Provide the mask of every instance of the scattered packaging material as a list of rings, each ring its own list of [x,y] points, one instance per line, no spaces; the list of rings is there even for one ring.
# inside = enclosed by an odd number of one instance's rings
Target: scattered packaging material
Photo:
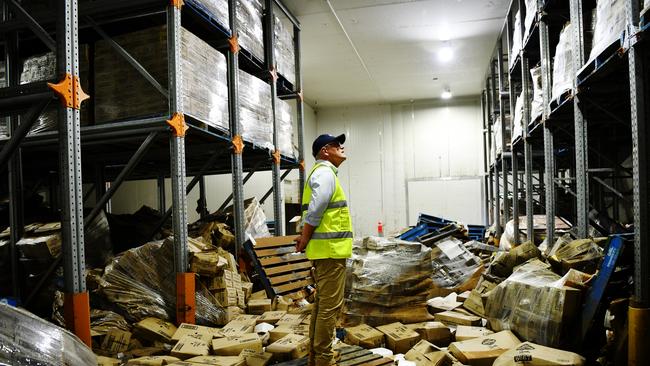
[[[238,356],[196,356],[185,361],[190,362],[194,365],[200,365],[223,366],[246,366],[246,362]]]
[[[274,342],[280,339],[289,334],[309,335],[309,325],[303,324],[296,324],[292,325],[280,325],[269,331],[269,342]]]
[[[100,366],[119,366],[121,365],[121,361],[119,359],[102,356],[97,356],[97,365]]]
[[[495,333],[494,332],[484,327],[458,325],[456,329],[455,337],[456,341],[463,341],[481,337],[488,335]]]
[[[507,277],[512,273],[513,268],[524,263],[532,258],[541,258],[541,251],[532,242],[528,241],[506,252],[500,252],[496,253],[494,258],[489,267],[488,275],[497,277],[499,280]]]
[[[273,354],[268,352],[259,352],[247,349],[245,349],[240,353],[239,358],[245,360],[247,366],[264,366],[268,365],[271,361]]]
[[[97,365],[96,357],[90,349],[71,333],[40,318],[25,310],[0,303],[0,346],[0,364],[8,364],[18,366],[25,366],[38,364],[49,365]]]
[[[272,301],[269,299],[253,299],[248,302],[248,312],[251,314],[264,314],[265,312],[269,312],[271,311],[271,307]]]
[[[276,325],[280,326],[283,325],[296,325],[301,324],[306,317],[308,315],[304,314],[293,314],[287,313],[281,318],[277,321]]]
[[[190,264],[190,271],[196,273],[203,275],[210,276],[215,276],[225,269],[228,265],[228,261],[220,256],[215,252],[199,252],[193,254]]]
[[[118,353],[126,351],[128,348],[131,337],[131,332],[125,331],[118,329],[111,329],[104,337],[101,346],[101,350],[105,352],[110,355],[115,355]]]
[[[272,353],[276,359],[281,360],[294,359],[301,358],[307,355],[309,351],[309,346],[310,342],[308,337],[306,336],[295,334],[289,334],[266,347],[266,351]]]
[[[183,323],[179,325],[176,331],[173,335],[171,339],[173,341],[178,341],[182,338],[188,336],[207,342],[211,341],[217,329],[191,324]]]
[[[626,29],[627,20],[626,17],[626,2],[623,0],[597,0],[595,20],[594,33],[592,43],[592,47],[589,58],[590,61],[594,59],[614,41],[623,37]]]
[[[285,314],[286,316],[286,311],[265,311],[261,316],[261,317],[257,319],[257,323],[261,323],[263,322],[271,324],[276,324]]]
[[[172,323],[156,318],[148,317],[150,318],[146,318],[134,325],[134,332],[137,337],[152,341],[159,341],[168,343],[171,342],[173,336],[177,329]]]
[[[245,322],[240,322],[233,320],[224,326],[220,331],[221,335],[224,337],[239,336],[254,332],[255,323]]]
[[[412,324],[406,324],[406,326],[416,331],[420,335],[421,339],[427,341],[436,345],[437,346],[446,346],[450,343],[452,339],[451,330],[446,326],[443,323],[435,321],[436,322],[424,322]]]
[[[435,243],[432,248],[431,254],[433,269],[433,273],[432,277],[435,285],[441,288],[457,291],[463,291],[471,289],[475,286],[475,280],[483,270],[482,261],[467,249],[459,239],[449,237]]]
[[[252,333],[239,336],[234,336],[214,339],[212,342],[212,347],[215,354],[225,356],[237,356],[245,349],[249,349],[261,352],[262,350],[262,341],[257,334]]]
[[[463,314],[459,312],[451,311],[446,311],[435,314],[436,321],[457,325],[463,325],[474,326],[481,325],[481,318],[477,316]]]
[[[414,362],[418,366],[447,366],[452,364],[451,358],[444,352],[432,344],[424,340],[423,339],[404,355],[404,358],[409,361]]]
[[[589,239],[580,239],[567,242],[564,238],[560,238],[553,247],[550,252],[549,261],[558,272],[567,273],[570,269],[574,269],[591,274],[593,274],[597,271],[600,261],[604,255],[603,249],[596,243],[605,240],[605,238]]]
[[[21,238],[16,244],[21,253],[27,258],[38,259],[52,259],[60,255],[61,251],[61,239],[60,234],[49,235],[40,237],[28,238]]]
[[[505,352],[517,346],[521,343],[517,337],[511,332],[506,330],[493,334],[482,337],[460,342],[454,342],[450,344],[449,349],[453,356],[465,364],[473,366],[491,366],[496,358]]]
[[[581,303],[581,294],[580,290],[564,286],[560,277],[548,269],[547,265],[537,260],[533,260],[516,268],[512,275],[489,292],[485,310],[486,316],[490,322],[491,328],[497,331],[510,328],[524,339],[547,346],[558,346],[570,327],[572,321],[579,312]]]
[[[435,297],[427,300],[427,304],[432,311],[435,312],[449,311],[459,307],[463,304],[457,301],[457,293],[452,293],[445,297]]]
[[[384,342],[384,335],[385,334],[370,326],[365,324],[362,324],[354,327],[346,328],[345,343],[351,345],[358,345],[367,348],[374,348],[381,347]]]
[[[247,314],[242,314],[237,316],[230,322],[235,323],[245,323],[253,326],[258,323],[258,322],[261,318],[261,316],[259,315]]]
[[[171,350],[171,355],[183,359],[196,356],[209,355],[210,345],[208,342],[196,338],[190,335],[188,335],[181,338]]]
[[[420,335],[416,332],[408,327],[398,322],[377,327],[377,329],[386,335],[386,341],[387,347],[397,353],[405,353],[420,340]]]
[[[128,366],[160,366],[172,364],[175,362],[180,361],[180,359],[176,357],[170,356],[144,356],[139,358],[130,359],[127,363]]]
[[[485,314],[485,304],[487,300],[487,293],[495,287],[496,287],[496,283],[491,282],[482,278],[477,285],[475,289],[471,290],[470,295],[466,301],[464,302],[463,307],[475,314],[484,318]]]
[[[524,342],[516,347],[500,355],[494,362],[493,366],[516,366],[520,365],[533,366],[581,366],[585,364],[585,359],[581,356],[574,353],[547,347],[528,342]]]

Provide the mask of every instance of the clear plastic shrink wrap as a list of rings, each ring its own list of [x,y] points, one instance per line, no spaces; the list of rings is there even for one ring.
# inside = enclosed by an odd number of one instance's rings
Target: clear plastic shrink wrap
[[[533,259],[516,268],[512,274],[488,293],[485,308],[485,314],[493,330],[498,331],[510,329],[522,339],[546,346],[558,347],[566,334],[567,328],[571,326],[571,320],[575,318],[580,310],[581,302],[581,294],[580,290],[566,286],[566,280],[557,275],[549,269],[549,265],[537,259]]]
[[[278,129],[278,148],[282,154],[292,157],[294,156],[293,141],[293,111],[290,104],[288,102],[278,99],[277,104],[276,117],[276,121]]]
[[[166,114],[168,110],[168,101],[132,66],[115,52],[106,41],[98,41],[96,48],[96,89],[95,93],[96,111],[96,121],[100,123],[135,117]],[[186,29],[181,28],[181,44],[180,49],[182,73],[182,94],[184,106],[184,113],[210,125],[224,130],[228,130],[228,97],[226,61],[225,56]],[[114,37],[115,41],[134,57],[161,85],[166,86],[168,82],[167,48],[166,44],[167,36],[166,27],[162,26],[143,30]]]
[[[504,150],[502,138],[504,132],[501,127],[501,123],[499,119],[497,119],[493,126],[494,135],[495,141],[495,150],[497,155],[502,153]],[[506,145],[510,140],[511,131],[510,128],[510,116],[505,116],[505,124],[506,128],[505,133],[505,137]],[[505,147],[507,150],[508,146]]]
[[[264,47],[263,20],[264,5],[262,0],[237,0],[237,27],[240,46],[250,52],[263,63],[265,59]]]
[[[572,47],[571,46],[572,33],[573,31],[570,23],[566,23],[560,34],[559,40],[557,45],[553,63],[553,68],[552,79],[553,81],[551,98],[554,100],[560,97],[564,92],[573,88],[573,80],[575,76],[574,71]]]
[[[534,22],[537,9],[537,4],[538,0],[525,0],[525,8],[526,14],[524,22],[525,29],[524,31],[524,35],[523,39],[525,40],[528,38],[531,29]]]
[[[531,69],[530,70],[531,77],[532,81],[533,93],[533,98],[531,103],[530,116],[531,120],[529,122],[535,121],[542,115],[544,107],[543,104],[543,96],[541,72],[541,66],[538,66]]]
[[[523,91],[516,99],[514,116],[512,130],[511,138],[511,142],[515,141],[517,137],[521,137],[523,134],[523,106],[524,108]]]
[[[594,33],[592,43],[592,48],[588,59],[591,61],[613,42],[621,37],[626,27],[626,0],[597,0],[595,20]]]
[[[295,85],[295,53],[293,35],[293,25],[283,17],[276,15],[274,20],[274,33],[275,39],[274,50],[274,54],[278,72],[286,78],[290,83]],[[276,11],[276,14],[280,13]]]
[[[117,311],[133,322],[141,320],[147,317],[154,317],[165,320],[172,319],[175,314],[176,291],[175,284],[175,272],[173,262],[173,241],[168,239],[163,242],[153,242],[127,251],[114,259],[112,263],[107,266],[100,282],[100,293],[115,306]],[[226,317],[225,310],[212,299],[207,298],[203,292],[197,290],[196,297],[196,319],[198,324],[212,325],[225,323]]]
[[[219,23],[226,28],[229,28],[229,15],[228,0],[189,0],[186,2],[192,3],[199,8],[207,10],[217,21]]]
[[[269,84],[241,70],[239,72],[240,122],[242,133],[242,137],[246,140],[252,142],[256,145],[273,150],[273,128],[271,98],[271,90]]]
[[[515,15],[513,32],[512,37],[512,46],[509,60],[509,65],[511,68],[520,51],[523,43],[522,39],[521,26],[521,12],[517,11]]]
[[[72,365],[79,366],[93,366],[97,365],[96,355],[74,335],[66,330],[36,316],[22,309],[0,303],[0,365],[29,366],[39,365],[56,366]]]
[[[419,243],[409,242],[391,238],[367,237],[362,240],[355,241],[352,258],[348,260],[346,279],[345,304],[343,311],[349,324],[357,324],[361,322],[369,324],[384,324],[388,320],[399,321],[400,317],[400,309],[407,309],[404,313],[411,315],[427,317],[426,302],[433,284],[432,279],[431,250]]]
[[[472,279],[478,279],[478,275],[483,271],[483,266],[480,259],[469,251],[461,241],[453,237],[449,237],[433,244],[431,253],[433,270],[432,277],[435,286],[447,289],[460,289],[468,286],[474,288],[467,283]],[[466,291],[471,288],[465,288]]]

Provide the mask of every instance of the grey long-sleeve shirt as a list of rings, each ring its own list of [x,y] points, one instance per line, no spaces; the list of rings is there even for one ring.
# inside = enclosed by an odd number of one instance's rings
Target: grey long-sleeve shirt
[[[320,168],[315,170],[311,175],[308,181],[308,183],[312,191],[310,201],[304,221],[310,225],[316,227],[320,224],[323,215],[335,191],[336,185],[335,176],[338,172],[338,170],[331,162],[324,160],[317,160],[315,164],[322,164],[329,168]]]

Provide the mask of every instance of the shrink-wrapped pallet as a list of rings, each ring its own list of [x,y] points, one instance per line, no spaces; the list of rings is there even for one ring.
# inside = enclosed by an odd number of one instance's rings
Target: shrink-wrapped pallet
[[[225,56],[186,29],[181,28],[180,37],[181,94],[183,102],[183,113],[207,124],[224,130],[228,130],[228,94],[226,61]],[[123,58],[105,41],[98,41],[96,47],[96,84],[95,88],[96,122],[101,123],[130,118],[157,115],[166,115],[168,111],[168,100],[130,64]],[[135,58],[164,88],[168,87],[167,31],[165,26],[142,30],[114,37],[115,41]]]
[[[228,0],[188,0],[185,2],[190,3],[198,8],[202,9],[207,12],[210,16],[220,24],[226,28],[229,28],[229,15]]]
[[[575,78],[572,45],[571,39],[573,30],[571,24],[567,23],[562,30],[556,48],[553,64],[553,69],[552,78],[553,82],[551,98],[554,100],[560,97],[564,92],[573,88],[574,77]]]
[[[277,108],[276,113],[276,122],[278,130],[278,149],[282,154],[290,157],[294,157],[293,144],[293,129],[294,115],[291,106],[288,102],[278,99],[276,104]]]
[[[263,17],[264,9],[264,3],[260,0],[237,0],[237,27],[240,46],[248,51],[260,61],[265,61],[264,44]]]
[[[557,275],[550,270],[548,265],[535,258],[521,266],[516,268],[512,274],[488,293],[485,309],[485,315],[488,319],[492,329],[496,331],[509,329],[525,340],[552,347],[560,345],[568,329],[580,310],[580,300],[581,292],[577,289],[565,286],[566,280]]]
[[[271,97],[271,88],[269,84],[245,72],[240,70],[239,75],[240,120],[242,136],[246,141],[249,141],[258,146],[272,150],[274,149],[273,140],[273,127]]]
[[[535,20],[537,10],[537,6],[538,0],[525,0],[525,9],[526,15],[524,21],[524,27],[525,27],[523,40],[526,40],[529,36],[532,27]]]
[[[622,37],[626,27],[627,22],[626,15],[626,0],[597,0],[594,31],[591,51],[589,57],[590,61],[594,59],[614,41]]]
[[[533,97],[531,104],[530,113],[530,122],[537,120],[543,113],[544,108],[543,103],[543,96],[542,81],[541,66],[538,66],[531,69],[530,68],[531,80],[532,78]]]
[[[40,365],[68,365],[91,366],[97,365],[96,355],[74,335],[68,331],[40,318],[25,310],[0,303],[0,364],[5,365],[23,366]]]
[[[379,324],[384,324],[388,321],[400,321],[392,317],[401,309],[407,309],[411,313],[427,314],[426,302],[433,284],[432,277],[431,250],[420,243],[408,242],[393,238],[366,237],[362,240],[354,241],[353,254],[347,266],[344,315],[348,324],[366,323],[370,325]]]
[[[295,54],[293,34],[293,25],[284,17],[277,16],[276,14],[274,24],[274,35],[275,37],[274,52],[275,61],[277,65],[278,72],[286,78],[290,83],[295,84]]]
[[[524,109],[523,91],[516,99],[514,115],[512,129],[511,140],[511,144],[519,137],[523,137],[523,107]]]
[[[514,22],[514,27],[512,35],[512,45],[509,60],[509,65],[511,68],[521,49],[523,43],[522,39],[521,22],[521,12],[517,11],[515,15]]]

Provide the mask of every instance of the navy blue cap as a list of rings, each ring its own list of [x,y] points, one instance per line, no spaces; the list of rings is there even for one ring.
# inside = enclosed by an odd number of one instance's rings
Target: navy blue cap
[[[346,137],[344,133],[338,136],[334,136],[329,134],[322,134],[315,139],[312,146],[312,154],[315,158],[319,151],[326,145],[336,141],[341,144],[345,143]]]

